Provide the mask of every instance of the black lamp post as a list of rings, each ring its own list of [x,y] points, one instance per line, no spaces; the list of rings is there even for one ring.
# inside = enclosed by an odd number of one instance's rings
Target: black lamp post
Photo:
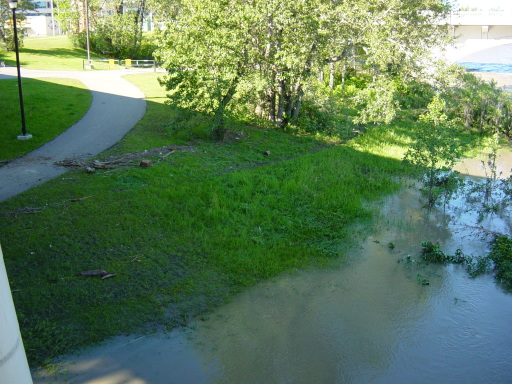
[[[27,140],[33,137],[29,134],[26,131],[25,117],[23,99],[22,86],[20,68],[19,51],[17,31],[16,16],[16,12],[18,1],[14,0],[15,1],[9,1],[9,6],[12,10],[13,16],[14,38],[16,58],[17,68],[18,83],[19,95],[20,108],[22,127],[22,135],[18,135],[18,140]]]

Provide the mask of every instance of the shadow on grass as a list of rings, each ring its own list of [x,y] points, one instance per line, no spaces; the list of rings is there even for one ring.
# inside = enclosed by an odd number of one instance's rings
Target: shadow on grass
[[[20,51],[21,54],[26,53],[30,54],[46,56],[50,56],[62,59],[83,59],[84,52],[82,49],[74,48],[76,49],[64,48],[54,48],[50,50],[31,49],[27,48],[22,48]]]
[[[2,130],[0,130],[0,160],[10,160],[27,153],[37,148],[56,137],[75,123],[85,114],[91,104],[91,92],[85,87],[76,87],[81,83],[76,80],[62,79],[49,81],[26,78],[22,79],[23,93],[23,103],[25,111],[25,117],[27,132],[33,135],[33,139],[26,141],[20,141],[15,138],[21,133],[21,118],[17,78],[13,76],[7,79],[0,79],[0,92],[2,96],[0,100],[0,109],[2,113]]]

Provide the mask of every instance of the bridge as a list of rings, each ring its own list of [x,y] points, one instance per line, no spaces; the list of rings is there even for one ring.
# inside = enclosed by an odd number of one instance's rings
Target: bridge
[[[458,12],[453,12],[445,19],[440,23],[448,25],[448,33],[456,39],[446,54],[447,59],[451,61],[470,61],[471,56],[481,52],[489,50],[493,54],[488,57],[489,62],[500,63],[507,63],[512,64],[512,11],[460,11]]]

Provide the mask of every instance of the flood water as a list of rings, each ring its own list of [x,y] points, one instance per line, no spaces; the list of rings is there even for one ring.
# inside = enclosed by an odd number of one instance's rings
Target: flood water
[[[445,251],[452,253],[459,248],[466,254],[483,255],[488,251],[489,233],[478,228],[482,226],[511,235],[510,207],[479,222],[477,211],[469,206],[463,198],[458,198],[449,206],[427,213],[423,207],[416,189],[407,188],[376,205],[380,218],[373,234],[336,269],[302,271],[263,283],[236,297],[232,302],[216,311],[205,321],[199,321],[188,330],[176,332],[167,337],[119,338],[103,347],[70,358],[61,367],[65,375],[57,376],[57,382],[86,383],[382,383],[512,383],[512,295],[504,292],[489,274],[471,279],[462,265],[439,265],[396,262],[408,256],[417,260],[422,241],[439,242]],[[39,375],[34,382],[54,382],[55,376]],[[418,279],[427,279],[430,285],[422,285]],[[471,164],[462,167],[472,171]]]
[[[210,382],[230,383],[512,383],[512,296],[503,292],[489,276],[470,279],[462,266],[433,266],[397,263],[397,259],[418,254],[421,240],[439,241],[446,250],[451,252],[460,247],[465,253],[480,255],[487,251],[487,237],[475,230],[460,226],[439,212],[425,219],[416,191],[406,190],[383,203],[379,231],[367,239],[360,249],[353,253],[348,265],[334,271],[307,271],[258,286],[215,313],[209,321],[200,324],[189,339],[202,360],[217,370]],[[418,274],[430,281],[428,286],[418,283]],[[387,244],[391,242],[396,246],[392,251]],[[474,213],[463,213],[468,220]]]

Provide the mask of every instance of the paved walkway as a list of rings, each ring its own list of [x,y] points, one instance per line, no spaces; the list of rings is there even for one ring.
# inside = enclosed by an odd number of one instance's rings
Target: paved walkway
[[[47,71],[22,69],[21,74],[24,78],[72,78],[82,81],[92,92],[92,103],[87,113],[74,125],[58,137],[32,152],[0,168],[0,201],[6,200],[35,186],[62,174],[68,170],[63,167],[54,166],[54,162],[70,158],[89,158],[107,149],[117,142],[141,119],[145,112],[146,104],[144,95],[138,88],[126,80],[121,76],[131,73],[145,72],[149,70],[81,71]],[[16,78],[16,68],[6,67],[0,69],[0,79]]]

